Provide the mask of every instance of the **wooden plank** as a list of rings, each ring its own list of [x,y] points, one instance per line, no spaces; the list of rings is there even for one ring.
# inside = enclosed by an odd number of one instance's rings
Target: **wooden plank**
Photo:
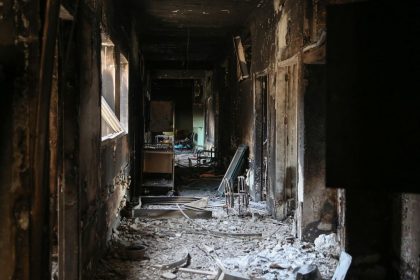
[[[188,273],[202,275],[206,275],[213,276],[217,275],[217,272],[208,271],[200,270],[185,268],[179,268],[178,271]]]
[[[326,39],[327,35],[326,32],[322,32],[317,42],[308,46],[303,49],[302,60],[304,64],[325,64],[326,62]]]
[[[296,64],[300,62],[300,54],[298,53],[289,58],[279,62],[277,65],[277,67],[283,67],[290,66]]]
[[[157,179],[146,179],[148,180],[143,180],[142,185],[143,187],[154,188],[172,188],[174,184],[173,185],[173,180]]]
[[[184,217],[184,216],[181,211],[180,211],[176,209],[134,209],[133,212],[133,217],[150,218],[158,219],[175,218],[180,218]],[[183,210],[190,218],[195,219],[208,219],[212,218],[212,211],[201,211],[187,210]]]
[[[202,198],[195,197],[175,196],[176,197],[158,196],[142,196],[141,199],[142,204],[163,204],[161,203],[170,204],[174,204],[172,205],[187,203],[199,200]]]
[[[332,280],[344,280],[346,276],[348,270],[350,266],[352,261],[352,257],[347,253],[343,251],[342,251],[340,256],[339,263],[337,267],[333,276]]]
[[[49,244],[48,231],[43,230],[49,225],[48,220],[48,198],[49,166],[48,151],[49,141],[48,136],[50,100],[55,49],[59,16],[60,0],[49,0],[45,2],[45,16],[43,25],[42,36],[41,58],[39,68],[39,84],[36,108],[36,122],[34,134],[35,138],[33,149],[33,190],[31,216],[31,240],[30,245],[31,249],[30,266],[31,276],[35,279],[44,279],[49,277]]]
[[[248,78],[249,76],[248,66],[245,58],[245,54],[244,49],[242,44],[241,39],[239,36],[235,36],[237,37],[234,37],[234,41],[235,51],[237,58],[238,63],[240,68],[241,75],[240,76],[240,80]]]
[[[71,14],[67,8],[62,5],[60,7],[60,11],[59,16],[61,20],[68,21],[73,21],[74,19],[74,18]]]
[[[324,45],[320,46],[319,46],[306,50],[308,51],[303,52],[302,59],[304,64],[325,64],[326,62],[326,46]]]
[[[174,262],[163,265],[152,265],[152,267],[153,267],[165,270],[170,269],[171,269],[184,265],[189,264],[191,257],[189,253],[187,251],[185,255],[185,256],[181,258],[181,259]]]
[[[60,105],[62,109],[61,113],[62,115],[60,130],[62,149],[60,167],[59,186],[58,237],[59,235],[58,255],[59,279],[80,279],[81,277],[79,262],[80,258],[80,251],[79,232],[80,224],[79,201],[80,187],[78,179],[79,159],[80,150],[77,144],[79,141],[79,121],[78,114],[80,101],[79,100],[79,95],[74,93],[79,92],[79,83],[77,63],[76,59],[78,48],[73,47],[77,44],[75,38],[75,20],[69,25],[64,23],[60,29],[61,37],[59,44],[59,52],[62,66],[61,80]],[[79,6],[79,1],[77,1],[75,11],[77,17]]]
[[[187,233],[195,234],[208,235],[210,234],[211,235],[219,237],[223,237],[240,238],[262,238],[262,233],[238,233],[222,232],[207,230],[203,231],[187,231]],[[186,211],[184,210],[183,210],[184,212]]]
[[[53,241],[58,239],[58,193],[59,195],[58,186],[58,181],[61,162],[61,137],[60,133],[61,111],[58,83],[58,49],[56,45],[55,53],[52,88],[49,117],[49,135],[50,145],[49,149],[50,153],[49,162],[49,187],[50,191],[49,194],[50,198],[49,209],[49,238],[50,242],[49,255],[49,263],[51,264],[56,261],[54,255],[58,244]],[[53,278],[53,274],[52,267],[50,267],[51,273],[51,278]]]

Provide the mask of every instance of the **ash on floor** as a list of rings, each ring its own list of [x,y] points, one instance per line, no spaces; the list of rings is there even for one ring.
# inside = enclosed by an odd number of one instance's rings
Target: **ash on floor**
[[[250,216],[240,217],[231,211],[228,216],[221,206],[223,199],[216,197],[210,197],[209,208],[213,210],[213,218],[208,220],[190,220],[186,218],[172,219],[124,219],[113,237],[113,245],[109,253],[101,262],[101,267],[97,271],[95,279],[162,279],[170,275],[175,276],[179,279],[212,279],[213,276],[196,275],[175,270],[177,269],[164,270],[152,267],[158,265],[164,265],[179,260],[188,252],[191,258],[188,268],[193,269],[211,271],[217,271],[216,258],[220,260],[226,269],[244,274],[252,279],[294,279],[294,271],[299,267],[306,264],[316,264],[324,279],[331,279],[338,262],[338,249],[330,244],[335,236],[328,237],[329,243],[327,247],[299,241],[291,235],[294,222],[292,218],[280,222],[270,218],[264,209],[264,204],[258,203],[250,203]],[[120,246],[129,243],[137,243],[147,247],[145,260],[137,261],[124,260],[118,253]],[[234,233],[262,233],[262,237],[221,237],[210,234],[212,231]]]

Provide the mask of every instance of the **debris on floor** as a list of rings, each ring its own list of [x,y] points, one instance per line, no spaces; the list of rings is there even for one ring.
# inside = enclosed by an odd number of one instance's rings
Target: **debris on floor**
[[[340,255],[341,251],[339,242],[335,233],[332,233],[328,235],[322,234],[317,237],[314,242],[315,248],[316,251],[325,255],[330,253],[333,257],[338,258]]]
[[[139,261],[128,261],[110,252],[103,261],[108,269],[102,269],[97,272],[96,279],[115,279],[116,275],[124,275],[128,279],[176,279],[199,279],[215,279],[215,272],[219,271],[221,265],[229,273],[237,274],[250,279],[296,279],[297,271],[306,265],[314,265],[324,279],[331,279],[338,262],[334,244],[335,236],[321,236],[317,246],[313,244],[300,241],[291,235],[294,220],[290,217],[282,222],[272,219],[265,210],[265,205],[261,203],[251,202],[249,206],[250,215],[241,217],[232,213],[228,214],[223,210],[223,198],[209,197],[207,209],[213,210],[213,219],[191,219],[185,218],[167,219],[136,218],[123,220],[118,230],[119,234],[114,235],[114,240],[123,240],[123,242],[140,244],[147,248],[145,254],[147,258]],[[186,251],[191,258],[185,262]],[[175,262],[175,266],[166,266]]]
[[[339,263],[334,273],[332,280],[344,280],[346,276],[348,270],[350,266],[352,261],[352,257],[347,253],[343,251],[342,251],[340,255]]]
[[[301,267],[297,270],[296,280],[322,280],[321,274],[320,273],[316,265],[315,265],[309,264],[311,265],[305,265]]]

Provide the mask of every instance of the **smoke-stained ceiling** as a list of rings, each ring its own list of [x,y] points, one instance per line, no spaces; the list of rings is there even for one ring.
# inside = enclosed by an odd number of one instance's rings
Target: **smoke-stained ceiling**
[[[212,64],[223,56],[232,45],[232,35],[239,31],[246,23],[251,13],[264,3],[260,0],[143,0],[131,0],[132,12],[138,15],[137,22],[140,42],[147,63],[150,68],[181,69],[200,69],[211,68]]]

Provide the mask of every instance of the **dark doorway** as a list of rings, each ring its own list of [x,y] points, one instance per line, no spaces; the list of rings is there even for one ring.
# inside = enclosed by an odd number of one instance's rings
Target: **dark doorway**
[[[255,104],[256,108],[255,127],[255,147],[255,170],[256,182],[255,197],[256,199],[265,201],[267,194],[267,172],[268,150],[268,131],[267,124],[268,126],[267,99],[267,76],[265,73],[256,75],[255,82]]]

